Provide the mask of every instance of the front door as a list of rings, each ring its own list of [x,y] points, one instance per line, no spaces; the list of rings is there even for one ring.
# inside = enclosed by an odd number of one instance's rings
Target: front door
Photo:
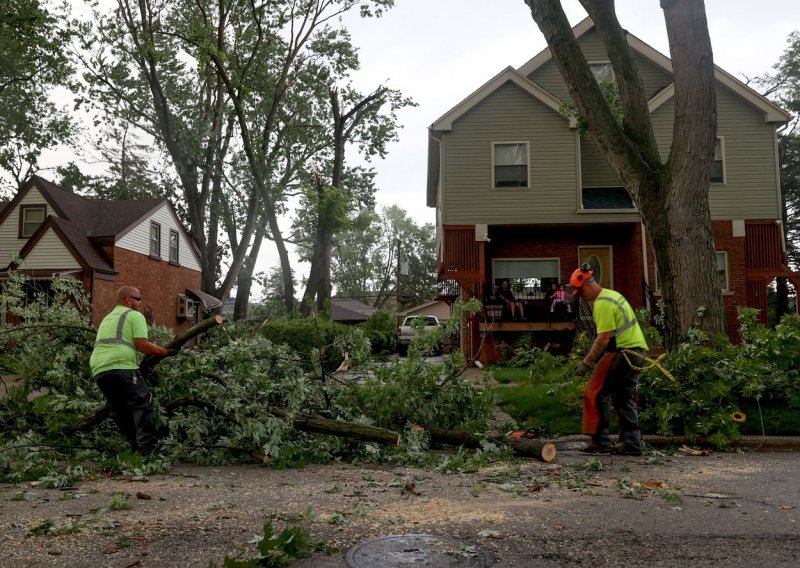
[[[579,247],[579,254],[580,264],[588,263],[593,267],[594,277],[601,287],[606,288],[613,288],[613,258],[611,246],[600,246],[596,247]]]

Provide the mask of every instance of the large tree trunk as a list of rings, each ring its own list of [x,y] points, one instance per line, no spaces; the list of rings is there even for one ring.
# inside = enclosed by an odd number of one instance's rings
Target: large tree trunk
[[[264,230],[260,229],[257,233],[254,239],[253,245],[248,256],[239,273],[237,284],[237,292],[235,300],[233,320],[243,320],[247,318],[254,270],[264,235]]]
[[[712,335],[725,331],[724,311],[720,286],[716,276],[715,253],[708,201],[708,193],[716,126],[713,60],[703,1],[697,0],[662,0],[674,69],[675,111],[672,152],[665,165],[661,159],[650,119],[646,95],[626,33],[617,21],[613,3],[603,0],[581,0],[596,26],[613,66],[623,108],[622,125],[610,109],[574,37],[559,0],[525,0],[545,38],[578,112],[586,121],[588,133],[601,150],[638,207],[654,247],[663,295],[667,330],[666,346],[672,349],[683,334],[695,325]],[[704,312],[701,320],[697,318],[698,311]]]

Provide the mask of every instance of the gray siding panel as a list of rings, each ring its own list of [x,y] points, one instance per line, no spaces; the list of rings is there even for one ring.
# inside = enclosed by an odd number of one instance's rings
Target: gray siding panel
[[[581,153],[582,175],[582,183],[583,187],[613,187],[622,185],[618,177],[611,167],[600,149],[593,141],[588,134],[581,137]]]
[[[724,139],[726,183],[711,183],[709,198],[712,220],[740,219],[779,219],[781,207],[778,201],[774,143],[774,126],[764,123],[764,114],[718,83],[717,84],[717,102],[718,118],[717,135]],[[671,147],[674,111],[674,99],[668,101],[653,113],[653,123],[660,152],[663,159],[667,159]]]
[[[576,153],[575,131],[570,128],[567,120],[513,84],[506,84],[473,108],[455,122],[453,131],[443,135],[444,183],[445,197],[443,222],[447,224],[475,223],[510,224],[574,221],[577,200]],[[531,189],[492,189],[491,142],[528,141],[530,153],[529,157]]]
[[[717,91],[718,122],[717,135],[724,138],[726,184],[711,184],[710,203],[713,219],[780,219],[781,206],[778,201],[774,141],[774,126],[764,122],[764,115],[734,94],[718,84]]]
[[[644,86],[646,97],[650,98],[672,82],[670,74],[640,55],[634,54]],[[552,58],[530,75],[529,79],[538,84],[562,100],[566,101],[571,100],[564,82]],[[608,61],[607,53],[597,32],[592,30],[579,39],[579,45],[588,61]]]

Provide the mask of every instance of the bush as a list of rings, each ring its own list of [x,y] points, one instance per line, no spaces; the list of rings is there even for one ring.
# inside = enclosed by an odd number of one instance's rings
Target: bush
[[[372,353],[376,354],[391,353],[395,351],[397,330],[396,315],[393,313],[378,311],[373,313],[367,321],[360,326],[365,333],[370,342]]]
[[[343,350],[335,348],[325,349],[320,353],[320,346],[333,346],[339,340],[353,333],[356,328],[330,321],[328,318],[317,317],[313,318],[286,320],[268,322],[261,328],[263,336],[275,344],[286,346],[301,358],[301,366],[308,371],[319,367],[321,361],[325,371],[330,372],[336,369],[344,359]]]
[[[795,314],[786,316],[773,331],[757,322],[757,311],[751,308],[739,308],[740,334],[743,341],[738,345],[731,344],[727,337],[709,338],[698,332],[691,332],[685,343],[669,354],[664,365],[677,380],[672,381],[655,368],[643,373],[640,395],[644,408],[642,422],[662,434],[682,434],[693,440],[703,440],[722,447],[740,437],[742,409],[762,406],[800,408],[800,320]],[[799,433],[796,421],[791,431],[782,433]]]

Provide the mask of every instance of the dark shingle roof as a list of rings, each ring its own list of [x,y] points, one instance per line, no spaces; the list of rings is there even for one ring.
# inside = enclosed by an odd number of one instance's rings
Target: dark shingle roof
[[[99,252],[92,244],[87,237],[83,229],[75,224],[60,218],[52,217],[53,224],[62,232],[64,236],[79,254],[86,262],[90,268],[107,272],[113,272],[114,270],[107,258]]]
[[[70,192],[53,183],[38,176],[33,176],[23,189],[11,203],[17,203],[31,187],[35,186],[55,211],[31,238],[21,252],[26,254],[44,233],[52,228],[64,241],[73,254],[77,254],[82,265],[97,270],[114,273],[113,267],[101,248],[95,246],[91,239],[98,237],[115,237],[121,234],[152,211],[167,202],[165,198],[155,198],[139,200],[104,200],[87,198]],[[9,213],[0,206],[0,222]]]
[[[85,230],[85,237],[93,237],[114,236],[120,233],[160,204],[165,202],[166,198],[155,198],[139,200],[107,200],[93,199],[74,194],[38,176],[32,176],[31,181],[58,210],[59,215]]]
[[[348,321],[352,322],[365,321],[370,318],[368,317],[377,310],[374,308],[354,299],[331,298],[331,319],[334,321]]]

